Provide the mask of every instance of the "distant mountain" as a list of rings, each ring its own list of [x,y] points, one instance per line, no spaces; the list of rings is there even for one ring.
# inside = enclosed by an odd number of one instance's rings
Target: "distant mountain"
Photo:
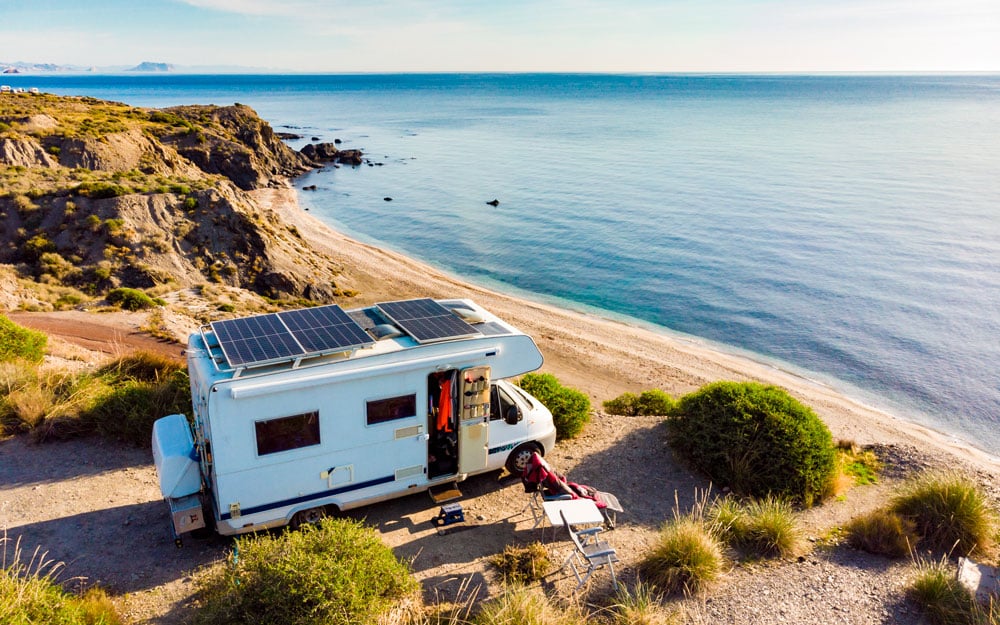
[[[76,66],[70,66],[47,63],[30,63],[21,61],[15,62],[4,62],[0,61],[0,73],[10,74],[25,73],[39,73],[91,71],[94,68],[88,68]]]
[[[255,74],[296,73],[292,70],[269,67],[260,67],[229,65],[204,65],[192,66],[176,65],[168,63],[145,61],[134,66],[121,65],[105,66],[88,66],[62,65],[49,63],[11,62],[0,61],[0,74],[29,74],[74,73],[115,74],[126,72],[197,74]]]
[[[175,66],[171,64],[159,62],[151,62],[145,61],[125,71],[140,72],[167,72],[175,70]]]

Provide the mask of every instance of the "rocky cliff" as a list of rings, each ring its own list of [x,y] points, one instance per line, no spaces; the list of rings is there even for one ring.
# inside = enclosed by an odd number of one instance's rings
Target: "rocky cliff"
[[[0,263],[14,266],[20,275],[45,283],[69,286],[96,296],[118,286],[147,288],[162,284],[185,286],[214,282],[249,289],[270,298],[329,301],[345,294],[336,284],[341,268],[330,258],[309,247],[294,229],[283,225],[271,210],[255,205],[247,191],[263,187],[287,185],[287,179],[313,168],[316,159],[291,150],[253,110],[246,106],[188,106],[154,110],[85,98],[2,94],[0,102]]]

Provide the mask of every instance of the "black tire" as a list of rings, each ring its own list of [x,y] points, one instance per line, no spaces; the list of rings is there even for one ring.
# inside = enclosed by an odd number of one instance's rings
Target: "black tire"
[[[297,529],[307,524],[314,524],[319,522],[328,516],[328,512],[324,506],[299,511],[293,516],[290,524],[293,529]]]
[[[531,442],[529,443],[524,443],[515,448],[509,455],[505,463],[505,467],[509,473],[515,476],[520,477],[532,453],[542,453],[540,446],[535,443]]]

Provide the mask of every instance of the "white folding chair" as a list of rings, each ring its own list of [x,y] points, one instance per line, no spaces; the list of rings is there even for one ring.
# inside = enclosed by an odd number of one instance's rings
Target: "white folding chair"
[[[572,568],[578,583],[574,592],[588,582],[593,572],[602,567],[607,566],[610,572],[614,589],[618,589],[614,567],[614,563],[619,561],[614,548],[607,542],[599,540],[598,535],[604,528],[597,526],[580,530],[576,530],[567,522],[564,514],[560,511],[561,517],[574,545],[574,549],[563,565],[563,569],[568,563]],[[586,569],[582,576],[580,569],[585,565]]]

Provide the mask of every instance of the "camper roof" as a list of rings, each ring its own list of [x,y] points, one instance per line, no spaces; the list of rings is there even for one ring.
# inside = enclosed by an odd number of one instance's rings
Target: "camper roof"
[[[248,370],[274,371],[337,360],[358,358],[395,351],[416,349],[424,345],[511,334],[524,334],[469,300],[436,300],[426,298],[379,303],[363,308],[344,310],[338,305],[299,309],[212,322],[199,330],[201,344],[196,346],[209,352],[217,371],[231,371],[235,378]]]

